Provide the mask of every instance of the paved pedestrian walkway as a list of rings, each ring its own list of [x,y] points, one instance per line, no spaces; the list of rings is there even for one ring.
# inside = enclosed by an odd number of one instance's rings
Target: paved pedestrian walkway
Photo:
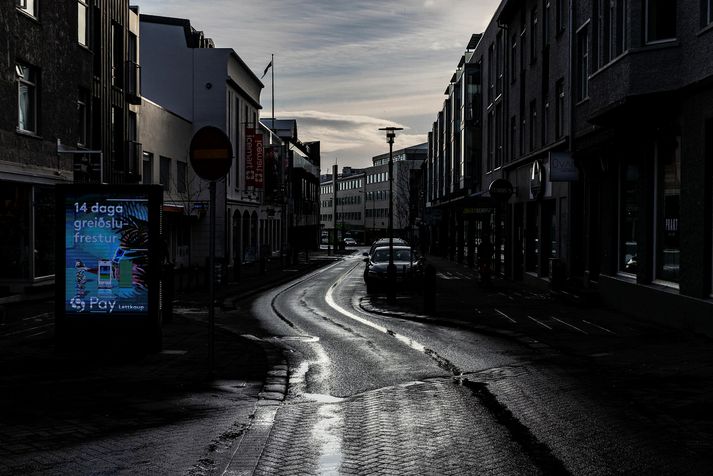
[[[443,258],[430,256],[427,261],[437,269],[435,312],[426,312],[424,306],[424,289],[409,295],[399,295],[394,303],[389,303],[385,295],[366,296],[360,304],[363,309],[390,317],[468,329],[506,339],[513,339],[526,346],[556,354],[581,368],[587,369],[588,376],[599,379],[601,391],[616,398],[629,400],[632,409],[664,428],[682,442],[693,458],[713,454],[713,420],[708,409],[713,398],[713,339],[635,318],[598,306],[578,305],[568,298],[512,282],[495,279],[490,287],[481,287],[476,270]]]
[[[275,386],[268,372],[277,352],[261,342],[242,337],[241,333],[218,327],[215,333],[215,368],[210,372],[208,328],[203,317],[208,301],[206,289],[175,297],[177,307],[196,309],[196,315],[177,314],[163,326],[163,352],[141,355],[126,353],[113,347],[58,352],[54,347],[52,301],[39,300],[6,304],[4,319],[0,325],[0,474],[99,474],[129,472],[136,474],[208,474],[227,464],[237,443],[254,416],[258,400]],[[241,279],[217,290],[217,314],[221,313],[221,303],[246,297],[320,267],[334,259],[322,252],[282,267],[274,260],[263,273],[258,267],[243,268]]]

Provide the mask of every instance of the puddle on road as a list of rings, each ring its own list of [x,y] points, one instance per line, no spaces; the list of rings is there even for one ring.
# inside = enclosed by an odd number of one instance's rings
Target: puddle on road
[[[305,399],[319,403],[332,404],[336,403],[340,403],[346,400],[345,398],[335,397],[330,395],[320,394],[306,393],[301,395]]]
[[[318,474],[339,474],[339,471],[343,457],[341,445],[341,430],[343,426],[343,418],[341,414],[341,410],[337,405],[331,404],[321,405],[318,411],[318,420],[312,430],[312,434],[319,447]],[[329,397],[322,394],[321,397]]]

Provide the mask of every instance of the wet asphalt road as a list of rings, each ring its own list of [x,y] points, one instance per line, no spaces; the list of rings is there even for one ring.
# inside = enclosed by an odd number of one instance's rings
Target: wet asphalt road
[[[262,296],[251,307],[265,334],[274,336],[289,356],[290,380],[288,396],[275,415],[275,420],[255,474],[335,473],[346,474],[609,474],[616,472],[635,474],[701,474],[702,468],[657,435],[654,428],[623,402],[601,394],[586,366],[544,345],[524,346],[507,339],[485,336],[472,331],[368,314],[358,304],[365,295],[361,257],[357,253],[306,279]]]

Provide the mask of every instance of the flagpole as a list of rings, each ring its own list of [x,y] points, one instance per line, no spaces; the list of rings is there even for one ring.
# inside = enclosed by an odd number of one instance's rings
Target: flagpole
[[[275,103],[275,97],[274,76],[274,72],[275,68],[274,61],[274,54],[271,54],[271,55],[272,72],[271,70],[272,77],[271,85],[272,89],[272,93],[271,97],[272,101],[272,121],[273,131],[275,128],[275,111],[274,107]]]

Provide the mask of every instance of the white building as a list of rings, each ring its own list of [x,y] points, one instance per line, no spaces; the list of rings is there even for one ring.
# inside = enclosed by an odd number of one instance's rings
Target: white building
[[[258,135],[268,145],[271,139],[259,125],[260,93],[264,86],[232,48],[215,48],[212,41],[190,26],[190,20],[145,15],[141,15],[141,43],[143,63],[142,92],[145,97],[191,124],[190,137],[203,126],[214,126],[225,132],[234,147],[234,161],[229,174],[217,185],[217,229],[216,256],[230,267],[236,262],[252,261],[258,256],[260,245],[270,242],[273,250],[278,249],[282,241],[279,235],[281,214],[264,203],[264,185],[254,184],[251,170],[246,170],[246,140],[251,141]],[[207,230],[205,225],[193,238],[193,261],[199,264],[208,251]],[[197,179],[189,191],[193,201],[200,203],[207,201],[208,185]],[[271,226],[267,227],[268,209]],[[142,127],[152,127],[143,120]]]

